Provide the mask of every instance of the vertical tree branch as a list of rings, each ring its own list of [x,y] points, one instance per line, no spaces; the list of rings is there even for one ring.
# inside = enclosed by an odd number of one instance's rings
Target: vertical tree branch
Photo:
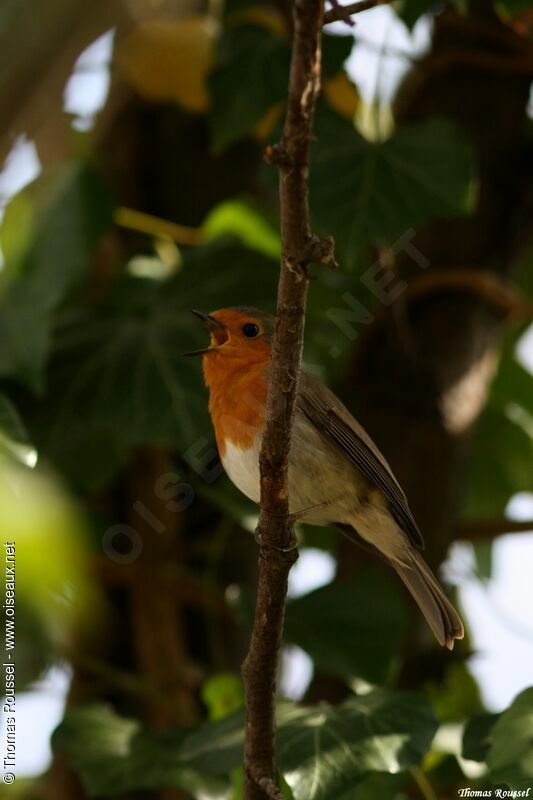
[[[288,457],[302,353],[305,309],[308,281],[307,267],[312,261],[334,266],[332,240],[320,241],[311,233],[308,206],[308,179],[310,142],[315,105],[320,86],[321,60],[321,30],[323,22],[323,0],[296,0],[294,7],[294,29],[287,112],[280,145],[267,148],[266,159],[279,167],[282,252],[277,307],[277,319],[272,352],[264,434],[260,459],[261,481],[261,509],[257,532],[261,544],[256,610],[249,652],[243,666],[246,697],[245,800],[262,800],[266,797],[282,798],[276,781],[275,752],[275,700],[276,680],[281,648],[288,573],[297,556],[296,546],[288,499]]]

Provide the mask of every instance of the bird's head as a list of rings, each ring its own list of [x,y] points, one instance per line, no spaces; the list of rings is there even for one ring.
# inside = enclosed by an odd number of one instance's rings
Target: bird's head
[[[204,363],[214,357],[218,357],[247,360],[251,363],[269,362],[271,347],[271,340],[274,328],[274,317],[254,308],[239,307],[222,309],[206,314],[196,310],[192,311],[202,322],[210,333],[210,343],[208,347],[193,352],[186,355],[203,355]]]

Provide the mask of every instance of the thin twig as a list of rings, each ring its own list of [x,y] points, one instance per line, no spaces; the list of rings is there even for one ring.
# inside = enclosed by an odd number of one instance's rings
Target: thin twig
[[[344,22],[350,27],[355,27],[355,22],[351,19],[349,11],[338,3],[338,0],[330,0],[332,9],[331,9],[334,14],[336,19]]]
[[[410,284],[406,291],[406,295],[410,300],[426,296],[430,293],[452,291],[463,291],[476,295],[490,307],[500,312],[506,316],[525,321],[533,319],[533,302],[523,294],[512,282],[493,271],[479,268],[459,267],[454,266],[443,269],[434,269],[420,276]]]
[[[385,5],[389,4],[394,0],[360,0],[345,6],[339,6],[336,2],[332,2],[332,8],[327,11],[324,15],[323,24],[328,24],[335,21],[346,21],[350,19],[350,24],[354,24],[350,18],[354,15],[381,5]]]
[[[323,21],[323,0],[296,0],[294,7],[294,29],[287,109],[281,144],[266,149],[265,157],[279,167],[282,252],[278,295],[276,328],[273,343],[263,441],[260,458],[261,484],[261,509],[257,532],[261,542],[256,610],[249,652],[243,665],[246,699],[245,800],[262,800],[280,796],[275,765],[275,703],[276,679],[281,651],[285,602],[289,570],[297,557],[292,520],[289,515],[288,482],[288,456],[302,354],[305,308],[308,285],[308,265],[313,261],[335,267],[332,239],[320,241],[311,233],[308,206],[308,165],[314,109],[320,86],[321,62],[321,32]]]
[[[424,772],[418,766],[414,766],[409,769],[424,799],[425,800],[439,800],[432,786]]]
[[[494,271],[478,268],[454,266],[443,268],[435,268],[412,279],[401,294],[401,301],[410,303],[425,300],[428,296],[453,292],[470,294],[482,301],[490,308],[503,315],[507,322],[526,322],[533,319],[533,302],[522,293],[517,286]],[[385,322],[391,312],[396,310],[394,304],[376,311],[376,322]]]
[[[201,243],[202,239],[202,234],[200,229],[181,225],[167,220],[132,209],[124,207],[118,207],[114,214],[115,222],[118,226],[139,232],[147,235],[167,238],[172,240],[181,245],[193,245]]]

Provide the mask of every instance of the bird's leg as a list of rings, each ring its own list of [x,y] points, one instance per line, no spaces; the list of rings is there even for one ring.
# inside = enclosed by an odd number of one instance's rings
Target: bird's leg
[[[323,509],[331,505],[332,500],[328,500],[308,507],[299,511],[290,514],[289,518],[292,524],[304,519],[312,513],[317,510]]]
[[[334,501],[328,500],[308,507],[299,511],[289,514],[289,523],[293,525],[308,516],[315,511],[321,509],[328,507]],[[298,544],[296,543],[286,548],[276,546],[275,549],[283,553],[290,552],[298,548]],[[256,529],[254,532],[254,538],[257,544],[261,547],[264,546],[260,532]]]

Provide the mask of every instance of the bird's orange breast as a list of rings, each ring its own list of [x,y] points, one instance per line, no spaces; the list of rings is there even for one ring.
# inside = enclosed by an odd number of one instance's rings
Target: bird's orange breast
[[[211,353],[204,358],[203,368],[205,380],[210,392],[209,408],[221,457],[225,455],[227,443],[230,442],[241,450],[246,450],[253,446],[264,425],[265,409],[267,390],[267,373],[268,363],[263,360],[251,363],[249,359],[228,358],[216,353]]]

